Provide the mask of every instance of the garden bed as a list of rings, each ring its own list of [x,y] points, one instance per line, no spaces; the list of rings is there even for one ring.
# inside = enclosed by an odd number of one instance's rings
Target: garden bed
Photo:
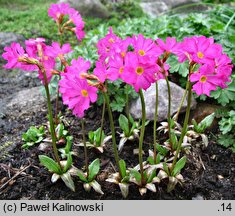
[[[21,135],[32,125],[40,126],[46,123],[46,103],[40,112],[35,113],[28,111],[26,120],[22,115],[15,119],[9,115],[2,118],[1,131],[1,145],[7,142],[13,141],[5,157],[0,159],[0,179],[1,183],[0,187],[14,176],[18,173],[17,177],[12,180],[0,190],[0,199],[104,199],[123,199],[119,187],[104,180],[114,171],[115,165],[111,143],[107,143],[104,153],[100,154],[91,149],[88,153],[90,161],[98,157],[101,159],[101,171],[97,177],[98,182],[101,184],[104,196],[93,192],[88,193],[84,191],[82,184],[77,176],[74,180],[76,188],[76,193],[69,190],[61,180],[53,184],[50,180],[51,176],[46,169],[39,164],[38,155],[46,153],[38,150],[37,145],[27,150],[22,150],[22,146]],[[194,143],[191,149],[192,154],[187,155],[187,163],[185,168],[182,173],[186,182],[181,186],[178,184],[173,192],[169,193],[166,192],[166,182],[162,182],[157,187],[157,192],[153,193],[148,191],[146,195],[140,196],[138,189],[135,185],[131,185],[128,199],[221,199],[235,199],[235,191],[234,187],[235,179],[234,173],[235,169],[235,156],[229,149],[225,149],[216,144],[216,141],[211,140],[207,148],[195,147],[198,143]],[[74,137],[74,150],[79,155],[74,157],[74,164],[78,167],[84,166],[83,148],[75,146],[82,140],[80,121],[72,116],[70,112],[66,112],[64,106],[63,110],[66,120],[72,123],[68,129],[70,134]],[[5,93],[1,95],[1,100],[13,93],[29,87],[37,86],[40,82],[28,77],[28,83],[19,82],[18,85],[13,84],[20,78],[10,72],[6,73],[2,72],[5,77],[1,77],[1,81],[5,80],[5,84],[0,86],[0,91]],[[101,107],[94,106],[87,112],[86,119],[86,130],[88,131],[97,129],[100,125]],[[138,156],[133,154],[133,149],[138,147],[138,141],[134,143],[130,142],[125,145],[120,157],[126,161],[128,167],[134,167],[138,162]],[[146,128],[144,147],[145,154],[144,159],[147,156],[148,146],[152,141],[152,122]],[[110,133],[109,123],[106,119],[105,124],[105,130],[106,134]],[[18,172],[27,167],[29,168],[19,174]]]

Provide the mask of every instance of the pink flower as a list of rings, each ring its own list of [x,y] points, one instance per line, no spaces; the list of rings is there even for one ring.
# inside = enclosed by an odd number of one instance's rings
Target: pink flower
[[[222,55],[222,46],[218,44],[215,44],[213,38],[207,38],[204,36],[194,36],[190,38],[185,38],[182,44],[182,47],[183,51],[180,56],[179,61],[182,62],[186,60],[187,58],[191,61],[193,61],[199,64],[212,64],[214,61],[214,59]]]
[[[44,38],[35,38],[37,39],[32,38],[30,39],[29,39],[25,41],[26,49],[26,50],[30,57],[33,57],[38,59],[38,50],[40,49],[44,52],[46,47],[45,40]]]
[[[71,44],[64,44],[61,48],[59,44],[60,43],[54,42],[53,41],[52,46],[47,46],[46,48],[45,55],[55,58],[60,56],[64,56],[63,55],[68,53],[72,51],[70,45]]]
[[[76,74],[76,75],[80,76],[81,73],[87,73],[87,72],[91,66],[91,63],[89,61],[85,61],[82,57],[78,57],[78,58],[76,61],[74,58],[71,62],[71,66],[67,66],[66,69],[67,72]]]
[[[182,47],[180,47],[180,43],[177,42],[175,37],[167,37],[165,42],[161,39],[160,38],[156,39],[156,41],[159,47],[162,51],[162,53],[165,52],[177,54],[180,51],[178,50]]]
[[[29,57],[28,55],[20,44],[18,43],[13,42],[10,47],[5,47],[4,50],[5,51],[2,55],[3,59],[7,60],[7,64],[3,67],[7,69],[19,68],[24,70],[31,71],[35,70],[37,67],[34,65],[26,63],[20,62],[18,61],[19,57]]]
[[[132,52],[130,52],[126,54],[125,61],[125,65],[124,70],[122,75],[122,79],[127,83],[133,86],[136,92],[138,92],[140,88],[141,88],[145,90],[152,85],[150,84],[155,82],[155,73],[156,73],[158,69],[156,65],[157,64],[152,64],[148,62],[144,63],[141,61],[139,61],[138,55]]]
[[[54,19],[56,21],[61,17],[59,16],[63,16],[67,14],[68,14],[70,8],[69,4],[63,3],[59,3],[61,4],[51,4],[50,8],[48,10],[48,15]]]
[[[109,77],[111,77],[110,81],[111,80],[115,80],[119,78],[123,79],[123,74],[125,65],[124,64],[124,60],[122,55],[120,54],[116,54],[114,57],[109,60],[109,67],[108,71]],[[123,56],[126,56],[126,52],[125,55]]]
[[[110,52],[111,48],[113,45],[115,43],[121,40],[118,36],[114,34],[111,27],[109,29],[109,33],[103,38],[98,41],[97,45],[98,51],[99,56],[100,54],[100,60],[105,61],[106,58],[110,56]]]
[[[137,36],[133,36],[133,46],[136,53],[139,57],[145,60],[151,60],[155,61],[163,52],[155,43],[152,39],[149,38],[145,39],[143,35],[139,34],[137,38]]]
[[[80,118],[84,116],[84,111],[88,109],[90,106],[90,102],[94,103],[97,99],[97,88],[88,85],[87,80],[85,79],[81,79],[79,75],[77,74],[68,72],[68,73],[63,74],[62,78],[59,82],[59,86],[60,86],[59,90],[62,95],[62,99],[64,104],[68,105],[68,108],[72,110],[74,115],[78,116]]]
[[[45,69],[47,79],[47,83],[49,83],[53,75],[52,72],[54,69],[56,63],[54,59],[54,58],[49,57],[45,56],[43,60],[43,61],[40,62],[44,64],[43,65]],[[42,82],[45,86],[44,76],[42,71],[40,70],[38,70],[39,75],[38,77]]]
[[[98,61],[96,62],[96,66],[94,70],[94,75],[96,75],[103,84],[108,77],[107,70],[107,68],[102,62]]]
[[[85,26],[81,24],[81,25],[76,26],[74,31],[75,31],[76,36],[79,41],[81,41],[85,36],[85,32],[83,31],[83,27],[81,26]]]
[[[200,67],[197,72],[190,75],[190,81],[195,83],[193,86],[192,90],[196,92],[197,95],[206,94],[204,95],[210,96],[210,92],[214,90],[216,90],[217,86],[221,86],[219,87],[224,88],[227,86],[224,82],[223,77],[223,75],[215,73],[215,69],[213,66],[209,65],[204,65]]]
[[[128,47],[132,45],[133,43],[133,39],[129,37],[125,38],[127,39],[121,40],[116,41],[118,42],[113,43],[113,44],[110,49],[110,53],[109,53],[112,57],[118,54],[120,54],[123,59],[128,51]]]

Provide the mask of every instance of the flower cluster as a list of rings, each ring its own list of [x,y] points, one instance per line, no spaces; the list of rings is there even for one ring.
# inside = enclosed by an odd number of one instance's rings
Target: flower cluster
[[[188,59],[192,64],[196,64],[201,65],[197,71],[190,74],[190,81],[194,83],[193,87],[193,91],[195,91],[197,95],[206,94],[204,95],[210,96],[210,92],[214,90],[218,87],[222,88],[222,89],[227,87],[226,83],[231,81],[229,78],[232,72],[232,68],[231,59],[227,55],[223,53],[221,44],[215,44],[213,38],[207,38],[204,36],[194,36],[190,38],[185,38],[183,42],[181,43],[182,51],[179,56],[179,61],[182,62]]]
[[[77,37],[78,40],[80,41],[84,38],[85,34],[84,30],[83,32],[84,27],[84,23],[81,16],[78,11],[77,12],[74,8],[70,8],[69,4],[63,3],[59,3],[61,4],[51,4],[50,8],[48,10],[48,15],[54,19],[59,27],[59,32],[61,33],[65,30],[71,31],[75,33]],[[69,18],[65,23],[64,18],[67,14],[69,17]]]
[[[60,89],[59,89],[61,94],[62,94],[63,103],[67,105],[68,105],[69,109],[73,110],[73,114],[79,117],[83,117],[84,115],[84,111],[88,109],[90,106],[90,102],[94,103],[97,99],[97,88],[89,85],[87,81],[82,75],[87,72],[87,71],[90,67],[90,62],[85,60],[79,56],[78,60],[73,60],[72,59],[71,66],[66,67],[66,73],[63,74],[61,79],[59,83]]]
[[[57,42],[53,42],[51,46],[45,45],[45,38],[39,38],[35,39],[30,39],[25,41],[25,49],[18,43],[13,42],[10,47],[5,47],[4,50],[5,51],[2,56],[8,62],[4,67],[8,69],[18,68],[23,70],[32,71],[38,70],[39,77],[45,85],[44,71],[47,79],[47,83],[50,82],[53,75],[59,73],[55,71],[56,58],[58,57],[61,59],[63,59],[64,54],[71,52],[70,44],[65,44],[61,47]]]

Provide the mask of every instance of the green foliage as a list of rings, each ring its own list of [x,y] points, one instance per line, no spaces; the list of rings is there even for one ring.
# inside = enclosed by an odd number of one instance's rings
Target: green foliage
[[[121,175],[122,179],[126,177],[127,174],[126,169],[126,164],[124,160],[120,160],[119,163]]]
[[[27,132],[22,135],[22,139],[25,143],[22,146],[22,148],[27,149],[32,146],[36,144],[41,142],[44,138],[45,134],[45,131],[44,126],[39,127],[41,128],[36,128],[35,126],[31,126],[27,131]]]
[[[215,113],[213,113],[209,115],[204,118],[199,124],[193,119],[192,121],[194,128],[193,128],[195,132],[196,132],[200,134],[204,133],[205,130],[209,127],[210,127],[213,122],[213,121],[215,117]]]
[[[88,135],[89,141],[90,143],[95,144],[96,147],[102,146],[101,145],[105,137],[105,134],[103,130],[101,133],[101,128],[99,128],[95,131],[89,131]],[[101,141],[100,139],[101,136]]]
[[[225,111],[221,112],[220,113],[222,117],[222,118],[219,122],[219,126],[220,130],[222,133],[223,134],[219,136],[218,143],[223,146],[227,148],[231,148],[234,153],[235,153],[235,135],[234,137],[235,131],[235,110],[232,110],[228,112]]]
[[[54,173],[61,175],[63,172],[63,171],[58,164],[58,162],[57,164],[54,160],[47,156],[43,155],[39,155],[39,160],[41,164],[45,166],[48,170]]]
[[[186,163],[187,158],[185,156],[183,157],[179,160],[177,162],[175,165],[175,166],[171,174],[171,176],[177,176],[184,167]]]

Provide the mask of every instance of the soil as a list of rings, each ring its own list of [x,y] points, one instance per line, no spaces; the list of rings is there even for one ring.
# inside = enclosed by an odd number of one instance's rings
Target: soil
[[[101,159],[101,171],[96,180],[101,184],[104,195],[98,194],[92,191],[89,193],[85,192],[81,183],[78,178],[74,178],[76,189],[76,193],[69,190],[61,180],[53,184],[50,180],[51,174],[43,167],[39,164],[38,155],[42,154],[46,154],[52,157],[49,150],[47,153],[38,150],[37,146],[33,147],[28,150],[23,150],[21,147],[23,143],[20,136],[32,125],[39,126],[46,123],[46,104],[43,104],[40,112],[35,113],[28,111],[27,116],[20,116],[16,118],[9,115],[0,114],[0,199],[38,199],[42,200],[59,199],[109,199],[107,200],[123,199],[118,186],[105,181],[109,174],[114,172],[115,165],[111,143],[108,143],[103,154],[100,154],[93,150],[89,150],[89,159],[91,161],[98,157]],[[191,149],[191,154],[187,154],[187,163],[182,173],[185,181],[182,186],[178,184],[173,192],[167,194],[166,189],[167,181],[161,182],[157,187],[157,192],[153,193],[149,191],[143,196],[140,195],[138,189],[135,185],[131,184],[128,199],[152,199],[181,200],[202,199],[213,200],[228,199],[232,200],[235,199],[235,155],[229,149],[225,149],[216,144],[216,140],[210,139],[211,140],[207,148],[202,148],[200,143],[195,143]],[[1,69],[0,74],[0,105],[4,106],[1,102],[3,98],[13,94],[18,91],[31,87],[41,85],[38,80],[25,75],[23,71],[15,73]],[[74,138],[74,150],[77,154],[74,158],[74,165],[80,168],[84,166],[83,149],[76,146],[82,140],[80,121],[75,117],[60,104],[66,120],[71,123],[67,129]],[[86,130],[88,131],[97,129],[100,125],[101,107],[94,106],[86,113]],[[133,149],[138,147],[138,142],[128,142],[119,156],[126,161],[128,167],[132,167],[138,164],[138,156],[133,154]],[[149,145],[152,139],[152,122],[146,128],[144,148],[145,153],[144,158],[146,159]],[[110,135],[108,116],[105,117],[105,133]],[[19,171],[28,166],[21,174]],[[114,114],[114,118],[117,119],[118,114]],[[23,76],[20,82],[19,76]],[[14,179],[11,178],[18,173]],[[4,185],[10,179],[9,183]],[[116,120],[115,125],[118,125]]]

